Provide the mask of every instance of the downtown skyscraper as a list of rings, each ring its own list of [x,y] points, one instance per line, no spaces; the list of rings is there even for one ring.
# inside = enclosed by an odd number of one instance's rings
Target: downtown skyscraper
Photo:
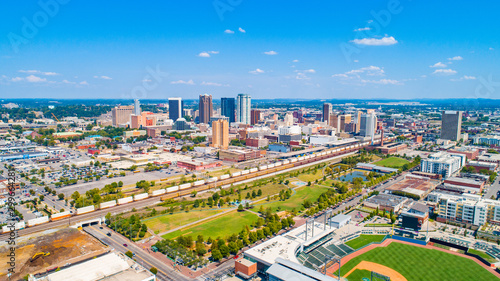
[[[209,118],[213,116],[213,109],[212,96],[210,95],[205,94],[199,96],[199,123],[209,124],[210,120],[211,119]]]
[[[251,111],[251,98],[248,94],[244,94],[240,93],[237,97],[236,116],[236,121],[242,123],[246,124],[250,124],[251,123],[251,119],[250,115]]]
[[[229,122],[232,123],[232,122],[236,122],[236,111],[235,98],[221,98],[221,115],[229,118]]]
[[[176,98],[170,98],[168,99],[169,103],[169,119],[173,120],[175,122],[177,119],[182,117],[183,115],[183,103],[182,98],[178,97]]]

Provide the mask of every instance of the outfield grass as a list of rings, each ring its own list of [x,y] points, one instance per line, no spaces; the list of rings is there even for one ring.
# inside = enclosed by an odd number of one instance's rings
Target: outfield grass
[[[360,237],[356,238],[345,243],[347,245],[354,249],[358,249],[370,243],[374,242],[378,242],[382,241],[385,236],[386,235],[360,235]]]
[[[375,162],[376,165],[393,168],[401,168],[404,164],[411,163],[407,160],[402,158],[396,157],[391,157]]]
[[[167,214],[146,219],[141,222],[146,224],[148,228],[158,233],[162,232],[187,224],[191,223],[196,221],[216,214],[222,212],[222,210],[207,210],[203,211],[191,211],[187,213],[185,212],[173,214]]]
[[[214,239],[218,237],[227,237],[235,233],[239,233],[245,225],[250,225],[257,221],[258,217],[256,214],[249,212],[239,212],[235,211],[220,216],[216,218],[197,225],[163,235],[162,237],[166,239],[172,239],[181,235],[188,236],[192,236],[195,240],[198,235],[202,235],[206,239],[211,236]]]
[[[477,255],[483,258],[489,262],[491,263],[495,263],[499,261],[497,260],[486,253],[485,252],[473,249],[469,249],[468,252],[468,253]]]
[[[328,190],[328,188],[315,186],[315,187],[306,186],[295,189],[296,193],[287,200],[283,201],[277,201],[269,203],[262,204],[258,204],[253,207],[255,211],[259,209],[261,205],[265,209],[271,207],[273,212],[277,212],[279,207],[281,212],[282,210],[290,211],[295,208],[298,211],[301,207],[303,202],[307,199],[313,202],[318,199],[320,195]]]
[[[381,264],[391,268],[397,271],[405,277],[408,281],[419,280],[480,280],[484,281],[493,280],[498,280],[495,275],[489,272],[474,261],[466,258],[432,249],[428,249],[410,245],[398,243],[391,243],[389,246],[376,248],[368,252],[354,258],[341,267],[341,274],[345,274],[362,261],[368,261]],[[349,279],[349,281],[358,281],[363,272],[358,273]]]
[[[363,278],[367,278],[370,279],[371,275],[371,271],[366,270],[356,269],[347,277],[348,281],[363,281]],[[343,268],[341,268],[341,273],[342,275]]]

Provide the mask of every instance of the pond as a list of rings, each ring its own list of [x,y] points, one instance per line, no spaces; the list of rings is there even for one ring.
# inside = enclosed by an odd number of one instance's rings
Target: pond
[[[352,181],[353,178],[358,178],[358,177],[363,179],[363,181],[365,181],[367,180],[366,176],[365,176],[363,171],[358,171],[356,170],[352,172],[342,176],[338,178],[337,179],[341,181],[348,181],[348,182]]]

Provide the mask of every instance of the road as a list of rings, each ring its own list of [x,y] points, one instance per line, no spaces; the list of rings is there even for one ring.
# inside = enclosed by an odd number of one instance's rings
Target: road
[[[143,249],[123,236],[113,231],[106,227],[101,228],[97,226],[89,226],[83,228],[83,230],[100,240],[114,249],[124,253],[130,251],[135,254],[134,259],[140,264],[148,270],[153,267],[158,268],[157,280],[190,280],[190,279],[175,271],[167,265],[153,256]],[[113,234],[110,236],[105,235],[109,232]],[[127,245],[127,248],[123,245]]]
[[[495,200],[497,197],[497,192],[499,192],[500,190],[500,177],[496,177],[498,178],[488,187],[488,190],[484,196],[485,199],[489,199],[493,196]]]

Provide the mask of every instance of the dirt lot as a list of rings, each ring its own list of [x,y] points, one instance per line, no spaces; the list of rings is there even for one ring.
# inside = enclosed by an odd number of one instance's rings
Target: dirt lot
[[[30,273],[32,274],[44,272],[47,270],[63,266],[68,263],[73,263],[79,260],[91,257],[107,251],[107,247],[87,234],[76,229],[67,228],[60,230],[34,234],[30,236],[18,238],[18,245],[16,251],[16,273],[12,276],[12,280],[18,280]],[[8,252],[8,247],[2,246],[0,249],[0,279],[5,280],[8,268],[6,255]],[[49,252],[50,254],[46,256],[41,256],[31,262],[30,259],[33,255],[40,252]]]

